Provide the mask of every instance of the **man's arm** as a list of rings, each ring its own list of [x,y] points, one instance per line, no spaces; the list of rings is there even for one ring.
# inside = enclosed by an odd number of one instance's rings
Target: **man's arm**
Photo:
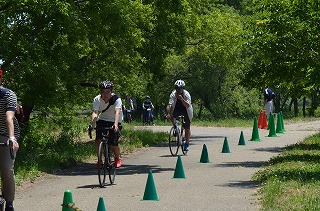
[[[14,119],[15,111],[6,111],[6,121],[8,132],[9,140],[11,140],[13,144],[13,150],[16,151],[18,150],[19,146],[19,145],[15,138],[14,133]]]
[[[118,131],[119,130],[118,125],[119,122],[121,109],[119,108],[115,108],[115,117],[114,126],[113,126],[115,131]]]

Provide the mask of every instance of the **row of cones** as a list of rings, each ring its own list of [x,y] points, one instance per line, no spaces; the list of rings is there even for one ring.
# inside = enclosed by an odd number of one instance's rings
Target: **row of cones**
[[[282,112],[279,112],[277,115],[277,125],[275,126],[274,114],[273,116],[270,112],[269,120],[269,124],[267,124],[267,129],[269,129],[269,133],[268,137],[277,137],[277,134],[275,133],[284,133],[286,132],[284,126],[283,116]],[[250,141],[261,141],[258,128],[262,128],[260,127],[259,126],[259,120],[257,123],[257,119],[255,116],[254,120],[254,124],[252,133],[252,137]],[[259,119],[262,118],[262,121],[267,121],[263,119],[267,118],[265,117],[265,111],[262,115],[263,115],[261,118],[261,112],[260,110],[260,114]],[[265,123],[262,123],[262,127],[265,127]]]
[[[256,116],[254,119],[254,124],[252,134],[252,138],[248,141],[261,141],[259,135],[258,128],[264,129],[266,127],[269,129],[269,133],[268,137],[277,137],[276,133],[283,133],[285,132],[282,112],[278,113],[277,122],[277,128],[275,128],[274,120],[274,116],[270,114],[269,120],[269,124],[263,123],[266,119],[266,115],[265,112],[260,111],[260,117],[259,115],[260,123],[258,123]],[[144,195],[142,200],[151,200],[158,201],[159,199],[156,189],[154,179],[152,174],[152,170],[150,170],[148,176],[146,185]],[[70,190],[66,190],[64,196],[63,205],[62,211],[80,211],[80,209],[76,207],[74,203],[72,198],[72,194]],[[178,155],[176,166],[173,178],[177,178],[184,179],[186,178],[183,167],[182,160],[180,155]],[[209,159],[208,152],[206,145],[204,143],[201,156],[200,163],[210,163]],[[230,153],[230,150],[228,142],[227,137],[225,137],[222,150],[222,153]],[[99,200],[97,211],[106,211],[104,202],[103,197],[100,197]],[[241,131],[239,140],[238,145],[246,145],[243,133],[243,131]]]
[[[152,172],[150,169],[148,176],[147,183],[145,189],[144,196],[142,200],[151,200],[158,201],[159,199],[157,194]],[[186,178],[183,167],[182,160],[180,155],[178,155],[178,157],[174,174],[173,178],[177,178],[184,179]],[[207,149],[206,144],[203,144],[203,147],[200,160],[200,163],[210,163]],[[227,137],[225,137],[223,146],[222,153],[230,153]],[[245,142],[242,130],[241,132],[238,145],[245,145]]]
[[[62,211],[81,211],[75,204],[73,200],[72,193],[70,190],[66,190],[64,193],[64,195],[62,207]],[[99,200],[97,208],[97,211],[106,211],[106,209],[103,197],[100,197]]]

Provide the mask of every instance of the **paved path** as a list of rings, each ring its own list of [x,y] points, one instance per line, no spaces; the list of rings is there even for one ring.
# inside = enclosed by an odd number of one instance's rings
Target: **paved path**
[[[31,187],[17,191],[15,206],[17,211],[44,211],[60,211],[65,190],[71,190],[75,204],[83,211],[93,211],[97,209],[99,197],[103,197],[107,210],[131,211],[168,210],[188,210],[192,211],[203,210],[235,210],[242,211],[258,210],[256,191],[258,187],[251,179],[252,175],[256,172],[273,156],[277,155],[287,145],[301,141],[305,137],[320,131],[320,121],[313,122],[285,125],[286,133],[274,138],[265,137],[270,133],[266,130],[259,130],[261,142],[248,141],[252,135],[252,128],[224,128],[202,127],[192,127],[192,137],[190,147],[190,151],[187,156],[181,156],[186,179],[173,179],[177,157],[172,157],[167,146],[152,147],[124,158],[122,167],[117,171],[116,184],[102,188],[98,188],[98,180],[93,163],[83,163],[79,167],[51,175],[44,180],[35,182]],[[152,170],[157,194],[160,199],[159,201],[140,201],[143,197],[149,170]],[[199,163],[204,143],[207,147],[210,163]],[[225,136],[228,140],[230,153],[221,153]],[[146,127],[144,128],[160,131],[169,131],[168,125],[161,127]],[[246,142],[245,146],[238,145],[241,130],[243,131]]]

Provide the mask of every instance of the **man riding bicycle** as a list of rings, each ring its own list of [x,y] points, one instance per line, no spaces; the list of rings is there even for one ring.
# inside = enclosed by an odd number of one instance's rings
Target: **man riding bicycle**
[[[143,123],[152,123],[153,126],[154,124],[153,116],[152,114],[152,110],[154,110],[154,106],[150,99],[150,96],[147,95],[145,98],[145,100],[142,105],[143,111]]]
[[[186,83],[182,80],[177,80],[174,85],[175,88],[170,95],[169,99],[168,112],[167,118],[171,120],[173,125],[175,123],[175,119],[173,118],[183,115],[185,119],[183,126],[185,130],[185,137],[186,141],[185,146],[185,151],[189,151],[189,142],[191,134],[190,125],[191,125],[191,121],[193,117],[193,110],[191,102],[191,97],[190,93],[186,90],[184,88]]]
[[[100,141],[103,137],[103,128],[107,127],[111,127],[114,129],[110,132],[109,141],[110,146],[111,144],[111,149],[114,154],[115,158],[116,167],[119,168],[122,164],[120,156],[120,148],[118,144],[118,139],[119,141],[120,134],[122,127],[121,123],[122,119],[122,102],[120,97],[113,93],[114,84],[110,81],[103,81],[99,86],[100,90],[100,94],[95,97],[93,101],[93,109],[91,117],[91,124],[88,129],[96,128],[96,132],[95,147],[98,155],[98,152]],[[99,164],[97,162],[97,168],[99,168]]]
[[[17,140],[20,136],[18,122],[15,117],[15,113],[17,104],[17,98],[15,93],[11,90],[7,88],[0,86],[0,139],[1,143],[5,143],[9,146],[9,141],[12,141],[12,145],[13,153],[16,153],[19,147]],[[6,202],[6,211],[14,211],[13,204],[15,194],[15,189],[14,166],[14,160],[11,156],[9,147],[0,147],[0,165],[2,188],[2,192]],[[2,81],[2,70],[0,70],[0,84]]]

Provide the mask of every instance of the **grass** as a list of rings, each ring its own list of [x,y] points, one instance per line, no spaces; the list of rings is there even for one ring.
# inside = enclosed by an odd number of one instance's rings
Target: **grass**
[[[262,188],[258,191],[261,197],[262,210],[320,210],[320,191],[319,187],[320,183],[320,165],[319,161],[320,157],[320,133],[307,138],[301,142],[294,145],[288,146],[286,151],[282,152],[279,156],[274,157],[270,160],[268,165],[254,175],[253,179],[261,184]]]

